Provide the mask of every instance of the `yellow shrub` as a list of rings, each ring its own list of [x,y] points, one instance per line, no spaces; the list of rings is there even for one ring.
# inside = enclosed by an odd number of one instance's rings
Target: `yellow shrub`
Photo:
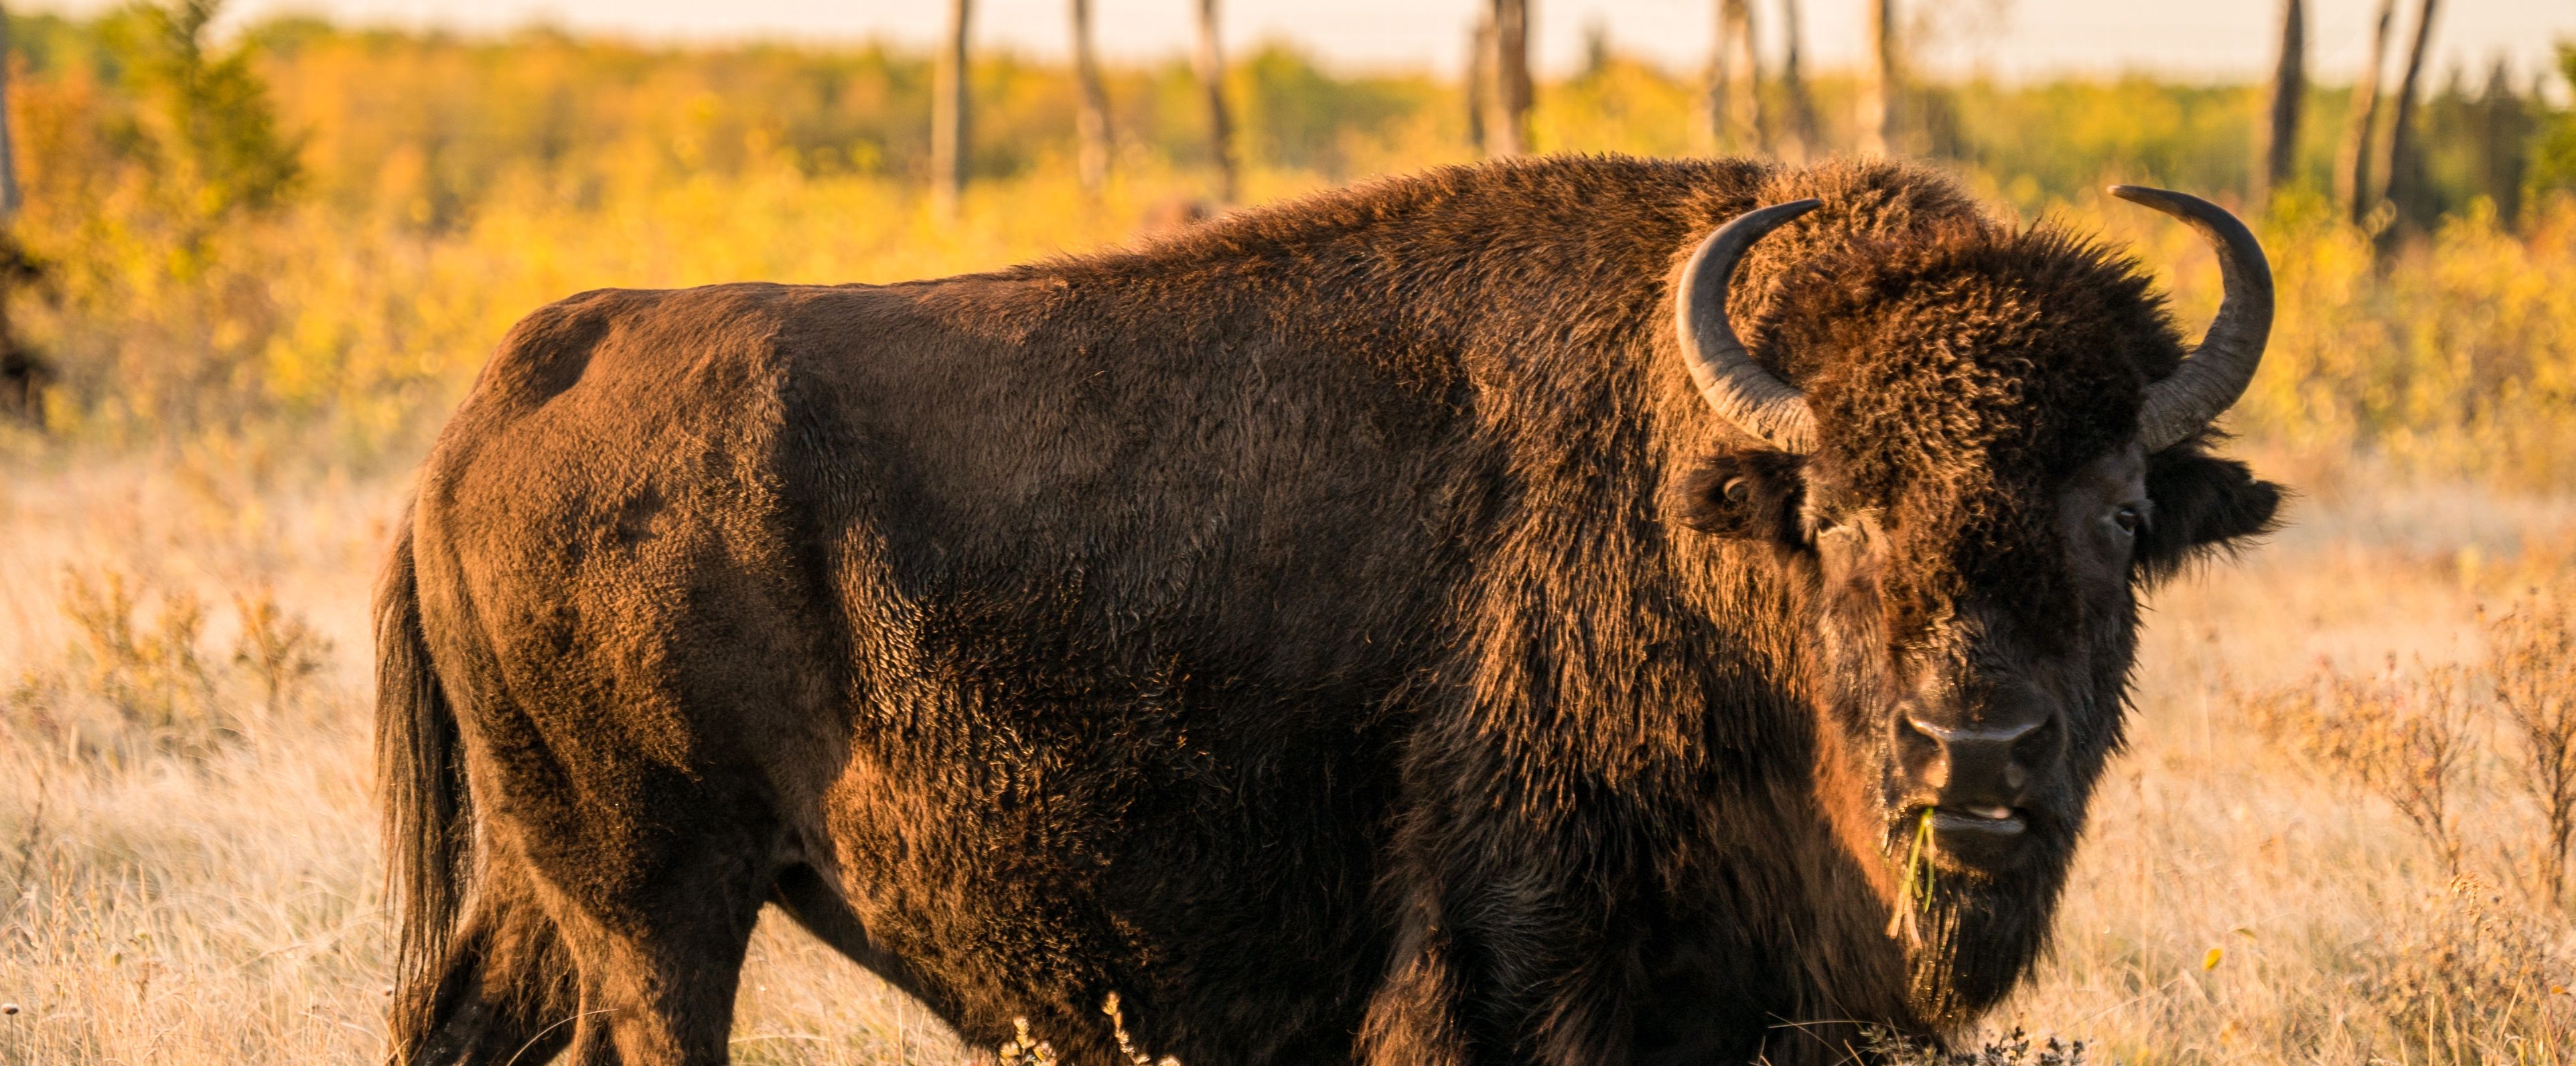
[[[510,322],[541,303],[590,288],[730,281],[882,282],[994,267],[1123,239],[1155,205],[1208,192],[1186,73],[1173,66],[1112,71],[1121,146],[1115,181],[1096,201],[1077,188],[1066,162],[1067,87],[1060,72],[1006,56],[978,69],[978,171],[957,224],[933,225],[916,173],[921,62],[880,48],[659,50],[540,34],[482,43],[299,27],[259,31],[282,126],[303,143],[306,193],[275,211],[227,214],[210,232],[177,232],[166,176],[140,163],[122,129],[135,106],[105,72],[69,63],[19,79],[15,102],[30,196],[19,237],[56,266],[52,301],[19,300],[25,330],[65,368],[51,418],[71,438],[135,444],[210,433],[358,465],[412,454]],[[2512,226],[2477,205],[2389,262],[2319,199],[2293,190],[2262,225],[2280,280],[2280,318],[2267,366],[2230,424],[2260,447],[2340,461],[2358,454],[2422,475],[2473,475],[2533,486],[2576,486],[2576,204],[2561,197]],[[2129,206],[2070,191],[2088,170],[2131,181],[2177,166],[2208,182],[2233,172],[2183,162],[2250,113],[2241,91],[2128,81],[2009,90],[1977,82],[1936,94],[1976,187],[2008,203],[2124,242],[2172,282],[2181,318],[2203,322],[2218,298],[2214,262],[2190,232]],[[1468,159],[1457,92],[1422,76],[1331,77],[1274,48],[1248,56],[1234,78],[1246,121],[1246,198],[1267,201],[1355,177]],[[1533,131],[1541,148],[1672,154],[1705,143],[1690,81],[1615,57],[1542,93]],[[1841,80],[1817,83],[1819,101],[1839,100]],[[1839,138],[1840,108],[1827,107],[1826,140]]]

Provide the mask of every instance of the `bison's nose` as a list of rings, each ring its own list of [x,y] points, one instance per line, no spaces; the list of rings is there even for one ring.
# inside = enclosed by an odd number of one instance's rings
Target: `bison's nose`
[[[1952,720],[1914,711],[1900,715],[1895,727],[1898,770],[1919,800],[1936,807],[1941,822],[1958,821],[1960,827],[2016,832],[2023,827],[2019,812],[2034,783],[2061,756],[2056,715],[2034,708],[1985,716],[1979,720]]]

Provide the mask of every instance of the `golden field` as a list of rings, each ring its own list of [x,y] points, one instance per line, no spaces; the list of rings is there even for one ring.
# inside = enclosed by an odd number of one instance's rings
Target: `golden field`
[[[1122,140],[1118,178],[1096,199],[1071,180],[1061,71],[1015,59],[978,68],[979,175],[954,226],[933,222],[916,168],[920,62],[881,50],[659,50],[543,35],[478,43],[275,24],[187,69],[235,73],[154,81],[155,26],[27,21],[12,106],[28,200],[16,233],[49,274],[12,304],[16,323],[61,369],[38,426],[0,427],[0,1002],[0,1064],[372,1062],[381,1046],[387,959],[370,788],[367,593],[413,461],[500,332],[536,304],[583,289],[753,279],[872,283],[986,268],[1124,239],[1158,205],[1205,190],[1180,68],[1113,71]],[[2192,573],[2154,595],[2131,746],[2107,776],[2049,960],[1989,1026],[2087,1042],[2085,1061],[2149,1063],[2576,1063],[2576,926],[2549,887],[2530,749],[2498,691],[2576,694],[2576,653],[2545,620],[2576,607],[2576,202],[2537,183],[2514,218],[2472,197],[2388,260],[2304,189],[2271,203],[2261,226],[2281,279],[2282,317],[2262,375],[2230,424],[2263,471],[2302,490],[2287,530],[2234,564]],[[1963,178],[2007,209],[2129,243],[2170,282],[2187,321],[2215,306],[2215,265],[2187,231],[2085,192],[2107,180],[2237,183],[2254,92],[2130,82],[1957,90]],[[1333,78],[1274,50],[1238,68],[1253,201],[1468,157],[1450,87],[1422,77]],[[967,1056],[924,1011],[782,923],[764,927],[745,978],[734,1053],[746,1063],[952,1063]],[[1541,94],[1539,143],[1554,150],[1695,151],[1685,80],[1614,60]],[[2312,114],[2311,160],[2331,155],[2331,103]],[[2025,167],[1994,146],[2043,126]]]

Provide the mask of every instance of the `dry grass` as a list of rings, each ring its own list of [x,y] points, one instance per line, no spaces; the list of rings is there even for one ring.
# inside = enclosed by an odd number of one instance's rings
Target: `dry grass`
[[[2109,774],[2061,916],[2055,956],[1996,1017],[2092,1041],[2097,1052],[2122,1062],[2576,1062],[2576,1005],[2562,990],[2576,979],[2576,941],[2566,917],[2518,875],[2520,850],[2543,827],[2467,687],[2488,653],[2477,610],[2566,567],[2567,504],[2448,490],[2312,500],[2280,541],[2234,568],[2212,570],[2156,598],[2131,748]],[[2311,701],[2306,722],[2288,722],[2273,703],[2293,684]],[[2353,664],[2371,675],[2315,677],[2320,664]]]
[[[2046,1063],[2046,1038],[2007,1039],[2011,1026],[2086,1044],[2085,1062],[2575,1062],[2576,1000],[2550,989],[2576,982],[2576,944],[2532,858],[2548,819],[2529,791],[2528,753],[2494,693],[2518,663],[2568,676],[2529,588],[2569,569],[2563,539],[2576,503],[2448,490],[2328,496],[2305,505],[2300,525],[2239,565],[2191,576],[2157,597],[2132,747],[2112,768],[2061,919],[2057,951],[1960,1062]],[[0,1064],[367,1061],[379,1047],[385,976],[365,756],[364,595],[399,486],[286,480],[264,485],[209,456],[167,462],[16,470],[0,491],[0,998],[23,1008],[0,1016]],[[760,932],[741,1001],[735,1054],[747,1063],[952,1063],[962,1052],[928,1014],[786,925]],[[2456,738],[2442,804],[2448,844],[2426,839],[2380,772],[2346,768],[2330,745],[2260,728],[2262,694],[2300,685],[2336,715],[2366,704],[2424,713],[2432,677],[2448,677]],[[2319,660],[2360,668],[2364,676],[2316,678]]]
[[[368,524],[356,519],[388,498],[381,490],[352,499],[318,485],[300,500],[184,473],[181,467],[146,474],[15,471],[0,499],[8,546],[0,582],[0,856],[0,996],[24,1008],[0,1019],[0,1062],[359,1061],[381,1037],[379,939],[359,669]],[[336,647],[328,668],[283,684],[272,702],[260,672],[225,661],[220,651],[243,643],[239,617],[190,607],[273,586],[286,613],[327,621]]]

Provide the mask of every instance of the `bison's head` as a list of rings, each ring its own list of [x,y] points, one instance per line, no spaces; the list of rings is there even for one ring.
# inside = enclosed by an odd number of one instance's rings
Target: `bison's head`
[[[2268,528],[2280,490],[2205,452],[2209,423],[2242,393],[2260,358],[2273,312],[2269,268],[2252,234],[2219,207],[2180,194],[2122,186],[2113,193],[2178,217],[2212,239],[2227,283],[2224,303],[2201,345],[2187,353],[2137,265],[2084,239],[1968,221],[1909,240],[1849,244],[1773,276],[1749,333],[1780,374],[1751,357],[1727,314],[1736,264],[1762,235],[1819,205],[1812,200],[1755,210],[1722,227],[1695,253],[1677,293],[1681,348],[1704,397],[1728,423],[1764,445],[1717,454],[1680,487],[1684,516],[1707,531],[1770,542],[1812,600],[1805,658],[1826,740],[1827,777],[1857,783],[1872,814],[1864,829],[1893,886],[1891,935],[1907,944],[1919,1008],[1952,1020],[1999,998],[2039,948],[2097,776],[2119,741],[2143,587],[2194,555]]]

